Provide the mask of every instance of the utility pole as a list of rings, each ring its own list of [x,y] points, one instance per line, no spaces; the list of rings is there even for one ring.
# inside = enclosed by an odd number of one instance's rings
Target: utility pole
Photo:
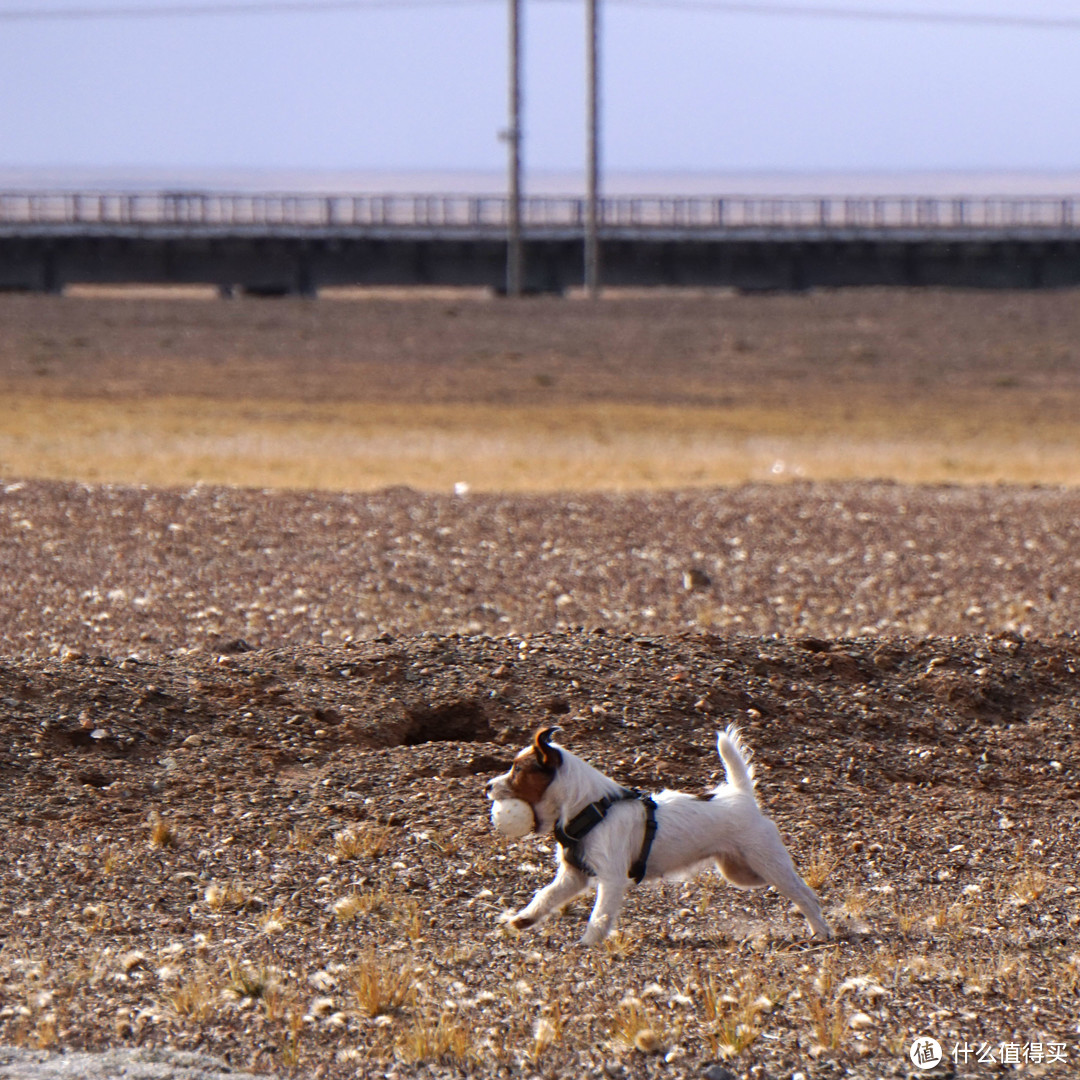
[[[523,278],[523,257],[521,207],[521,149],[522,139],[521,116],[521,0],[509,0],[509,35],[510,57],[509,88],[509,129],[507,133],[509,148],[509,174],[508,181],[509,197],[507,247],[506,290],[508,296],[517,297],[522,294]]]
[[[587,94],[587,193],[585,247],[585,285],[588,298],[596,299],[600,292],[600,254],[599,247],[600,187],[599,106],[599,22],[598,0],[586,0]]]

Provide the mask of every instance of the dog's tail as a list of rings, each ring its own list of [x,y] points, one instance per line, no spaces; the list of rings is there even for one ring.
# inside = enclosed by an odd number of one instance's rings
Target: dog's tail
[[[750,753],[743,744],[737,727],[733,723],[723,732],[718,735],[718,751],[724,763],[728,783],[740,791],[753,794],[755,786],[754,770],[749,761]]]

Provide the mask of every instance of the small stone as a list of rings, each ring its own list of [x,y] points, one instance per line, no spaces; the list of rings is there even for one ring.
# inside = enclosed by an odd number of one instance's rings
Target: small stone
[[[736,1080],[735,1074],[725,1067],[718,1064],[714,1064],[707,1067],[702,1074],[703,1080]]]
[[[682,584],[685,591],[694,591],[707,588],[711,585],[711,578],[706,572],[699,568],[695,567],[691,567],[684,571],[682,575]]]

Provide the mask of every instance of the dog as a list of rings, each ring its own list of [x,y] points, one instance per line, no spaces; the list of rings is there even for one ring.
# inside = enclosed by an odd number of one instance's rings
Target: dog
[[[561,729],[552,725],[539,728],[530,745],[517,754],[509,771],[489,781],[485,790],[490,800],[522,799],[532,807],[536,834],[553,833],[559,844],[559,865],[554,881],[538,891],[523,909],[503,915],[503,921],[519,931],[538,924],[596,882],[597,896],[581,943],[594,946],[604,940],[613,929],[631,882],[686,876],[715,865],[730,884],[746,890],[772,886],[790,900],[806,918],[814,933],[826,938],[833,936],[814,891],[801,879],[774,823],[762,812],[756,800],[754,774],[737,728],[733,725],[718,736],[718,750],[726,771],[726,781],[702,796],[666,790],[652,797],[623,787],[552,739]]]

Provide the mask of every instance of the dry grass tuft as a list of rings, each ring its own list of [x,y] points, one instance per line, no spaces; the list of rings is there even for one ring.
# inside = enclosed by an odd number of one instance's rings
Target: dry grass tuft
[[[213,882],[204,891],[203,897],[206,904],[212,911],[236,912],[245,909],[252,901],[252,894],[250,889],[240,881],[233,880],[224,884]]]
[[[377,906],[371,902],[371,897],[354,891],[349,893],[333,902],[331,909],[336,919],[341,923],[348,923],[362,914],[370,914]]]
[[[317,839],[315,833],[309,829],[299,825],[293,827],[289,832],[286,844],[287,850],[303,853],[313,851],[317,845]]]
[[[280,989],[281,981],[279,973],[270,965],[253,963],[236,959],[228,959],[227,964],[228,974],[224,993],[227,998],[235,1001],[268,999],[276,995]]]
[[[772,1012],[775,1005],[774,996],[762,991],[760,984],[751,975],[735,976],[728,990],[721,990],[712,976],[706,978],[703,991],[703,1013],[709,1032],[710,1041],[719,1057],[730,1058],[738,1056],[761,1037],[762,1018]]]
[[[358,1010],[367,1017],[373,1017],[394,1015],[416,1003],[418,990],[412,964],[407,962],[395,967],[387,967],[385,959],[370,951],[359,961],[348,969],[342,981],[352,994]]]
[[[533,1025],[532,1034],[532,1045],[530,1051],[530,1057],[534,1062],[539,1061],[546,1051],[563,1040],[563,1018],[560,1005],[556,1004],[536,1019]]]
[[[816,891],[822,888],[835,868],[839,865],[840,859],[828,849],[821,847],[816,847],[813,851],[802,875],[804,880],[808,886]]]
[[[616,1011],[612,1029],[612,1035],[617,1044],[631,1048],[645,1054],[659,1053],[663,1047],[663,1037],[656,1018],[651,1016],[643,1001],[630,995],[621,1001]]]
[[[152,848],[157,849],[177,846],[179,841],[178,835],[174,827],[157,813],[153,812],[150,817],[150,844]]]
[[[407,1064],[440,1063],[462,1067],[468,1065],[476,1059],[471,1030],[468,1024],[456,1020],[449,1014],[443,1013],[436,1020],[426,1014],[420,1014],[395,1042],[395,1051],[400,1060]]]
[[[116,872],[123,862],[123,855],[118,849],[112,846],[108,846],[101,852],[101,872],[103,876],[109,876]],[[153,830],[152,828],[151,845],[155,846],[153,840]]]
[[[838,1001],[809,991],[805,996],[805,1005],[815,1042],[811,1052],[818,1052],[836,1050],[842,1047],[848,1026],[847,1018]]]
[[[347,827],[335,834],[333,840],[333,854],[340,860],[374,859],[385,855],[390,849],[394,831],[388,827],[372,825],[364,823]]]
[[[1041,898],[1049,885],[1049,879],[1043,871],[1037,868],[1030,868],[1022,872],[1015,877],[1011,886],[1011,893],[1014,903],[1018,906],[1025,906]]]
[[[194,970],[181,980],[174,989],[165,994],[164,999],[168,1007],[177,1018],[202,1024],[210,1019],[215,1009],[215,994],[206,969],[198,965]]]

